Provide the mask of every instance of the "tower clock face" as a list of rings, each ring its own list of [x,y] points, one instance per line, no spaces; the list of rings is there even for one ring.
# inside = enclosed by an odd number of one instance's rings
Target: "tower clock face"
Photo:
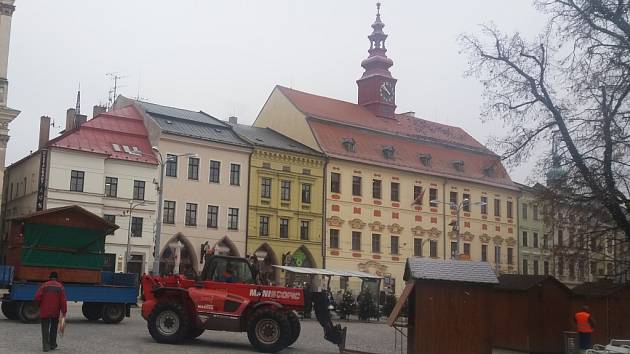
[[[382,83],[381,84],[379,91],[381,97],[385,102],[392,103],[394,100],[394,86],[390,81],[386,81]]]

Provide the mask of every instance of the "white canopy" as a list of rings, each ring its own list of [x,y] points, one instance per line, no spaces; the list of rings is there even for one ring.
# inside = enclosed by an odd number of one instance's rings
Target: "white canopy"
[[[310,268],[302,267],[286,266],[274,265],[274,267],[287,271],[295,273],[304,274],[322,275],[329,276],[353,277],[375,279],[381,279],[383,277],[364,272],[356,271],[344,271],[328,269]]]

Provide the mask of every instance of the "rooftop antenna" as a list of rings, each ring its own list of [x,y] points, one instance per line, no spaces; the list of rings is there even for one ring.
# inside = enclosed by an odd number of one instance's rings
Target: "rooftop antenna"
[[[118,81],[126,77],[127,76],[121,76],[119,72],[111,72],[106,74],[106,75],[109,79],[113,81],[113,85],[110,90],[109,92],[108,105],[108,109],[112,106],[117,97],[118,93],[118,89],[123,86],[118,85]]]
[[[80,93],[81,91],[80,84],[79,82],[79,87],[78,89],[76,101],[75,116],[78,115],[80,115]]]

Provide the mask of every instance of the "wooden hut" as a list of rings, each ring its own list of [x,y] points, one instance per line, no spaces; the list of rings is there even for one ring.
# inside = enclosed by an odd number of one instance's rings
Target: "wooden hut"
[[[530,353],[559,353],[563,351],[562,331],[572,330],[570,310],[571,292],[566,286],[553,277],[541,275],[502,275],[498,277],[499,285],[494,289],[493,300],[493,343],[495,347]]]
[[[388,321],[389,325],[394,325],[404,302],[408,300],[408,311],[407,352],[417,354],[459,354],[463,353],[474,354],[490,354],[492,350],[492,314],[491,309],[492,287],[498,283],[496,275],[488,263],[484,262],[415,258],[408,258],[404,278],[407,284],[399,301]]]
[[[630,286],[617,284],[611,281],[605,280],[601,280],[597,282],[584,283],[573,288],[573,296],[571,310],[571,316],[585,305],[589,307],[596,325],[593,335],[593,343],[602,344],[609,343],[611,339],[626,339],[630,338]]]

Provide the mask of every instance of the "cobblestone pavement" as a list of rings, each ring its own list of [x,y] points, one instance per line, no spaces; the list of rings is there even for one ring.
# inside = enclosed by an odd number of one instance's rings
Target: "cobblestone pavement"
[[[193,342],[176,346],[155,343],[147,331],[146,322],[141,317],[138,309],[132,309],[132,317],[116,325],[108,325],[101,322],[91,323],[83,318],[80,306],[76,304],[69,304],[68,323],[65,336],[59,339],[59,349],[56,353],[73,353],[82,354],[111,353],[121,354],[132,353],[177,353],[186,354],[190,353],[219,354],[254,353],[245,333],[207,332]],[[354,322],[342,324],[348,326],[348,348],[377,353],[400,353],[400,347],[394,348],[394,330],[383,323],[359,323]],[[41,352],[41,337],[39,324],[24,324],[6,319],[0,314],[0,353],[9,353],[16,354]],[[294,345],[281,352],[285,354],[307,353],[312,354],[338,353],[338,348],[323,339],[323,332],[317,321],[305,320],[302,324],[301,336]],[[494,354],[508,354],[498,351]]]

